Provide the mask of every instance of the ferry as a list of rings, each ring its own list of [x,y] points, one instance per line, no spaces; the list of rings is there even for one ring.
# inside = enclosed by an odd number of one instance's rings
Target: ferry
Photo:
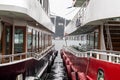
[[[79,37],[80,41],[80,42],[79,46],[64,46],[62,50],[61,51],[61,56],[63,60],[67,70],[68,76],[71,80],[120,80],[120,36],[120,4],[119,6],[120,1],[118,0],[113,1],[105,0],[77,0],[76,2],[76,6],[79,6],[80,8],[79,12],[78,12],[70,23],[65,28],[66,39],[70,39],[74,37]]]
[[[0,0],[0,80],[32,80],[41,78],[41,75],[46,72],[49,68],[57,52],[56,50],[55,52],[54,46],[52,43],[52,35],[55,31],[54,32],[55,27],[51,21],[50,19],[49,8],[49,0]]]

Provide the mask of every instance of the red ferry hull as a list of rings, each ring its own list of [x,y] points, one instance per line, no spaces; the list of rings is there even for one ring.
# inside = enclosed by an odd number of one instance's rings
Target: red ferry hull
[[[81,57],[77,57],[72,54],[69,52],[67,52],[63,50],[61,50],[61,56],[63,59],[64,65],[65,65],[70,79],[75,80],[98,80],[98,74],[99,70],[103,71],[104,76],[104,80],[120,80],[120,75],[119,77],[120,71],[120,64],[109,62],[103,60],[99,60],[95,58]],[[76,76],[72,73],[75,72],[76,74]]]

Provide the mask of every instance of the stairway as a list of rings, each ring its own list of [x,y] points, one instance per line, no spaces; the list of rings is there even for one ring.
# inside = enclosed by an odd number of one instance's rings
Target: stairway
[[[112,50],[116,51],[120,51],[120,22],[116,21],[111,21],[107,22],[107,26],[105,23],[104,30],[104,36],[106,48],[107,50],[111,50],[110,46],[112,46]],[[109,32],[107,35],[107,32],[105,28],[107,28],[108,26],[109,30],[108,28]],[[112,44],[110,45],[108,44],[111,44],[107,41],[109,41],[110,38]],[[110,35],[110,37],[107,36]],[[108,45],[109,45],[109,46],[108,47]]]

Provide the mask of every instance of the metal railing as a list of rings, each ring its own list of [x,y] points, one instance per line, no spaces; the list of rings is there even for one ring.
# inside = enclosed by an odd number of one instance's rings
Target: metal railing
[[[40,60],[42,56],[43,56],[50,52],[53,47],[54,49],[54,45],[47,47],[46,49],[41,52],[36,53],[34,52],[21,53],[8,55],[0,55],[0,64],[8,63],[20,60],[31,58],[33,58],[37,60]]]
[[[64,47],[65,49],[69,51],[76,56],[81,57],[92,57],[97,59],[106,61],[114,63],[120,63],[120,52],[118,51],[112,51],[108,50],[108,51],[94,50],[83,52],[81,52],[71,47]]]

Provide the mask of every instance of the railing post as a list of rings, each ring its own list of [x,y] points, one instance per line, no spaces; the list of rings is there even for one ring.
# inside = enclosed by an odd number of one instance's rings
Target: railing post
[[[83,57],[83,53],[81,53],[81,57]]]
[[[85,57],[87,57],[87,53],[85,51]]]
[[[119,57],[117,57],[117,63],[119,63]]]
[[[14,60],[14,54],[12,54],[12,58],[11,62],[15,61]]]
[[[20,55],[20,61],[22,59],[22,55]]]
[[[109,56],[109,62],[113,61],[112,60],[112,56],[111,55],[107,55]],[[111,54],[111,53],[110,52],[110,54]]]
[[[90,57],[92,57],[92,51],[90,51]]]
[[[9,59],[10,61],[8,62],[12,62],[12,56],[10,56]]]
[[[82,53],[82,57],[85,57],[85,55],[86,54]]]
[[[97,59],[99,59],[99,54],[97,52]]]
[[[76,56],[79,56],[79,53],[76,53]]]

